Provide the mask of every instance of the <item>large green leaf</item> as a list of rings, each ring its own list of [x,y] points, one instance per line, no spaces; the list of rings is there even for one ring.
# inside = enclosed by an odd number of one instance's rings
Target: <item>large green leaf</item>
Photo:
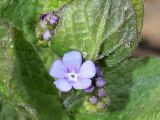
[[[147,59],[137,60],[132,60],[116,69],[112,71],[108,72],[107,67],[105,70],[106,72],[105,77],[107,81],[107,92],[108,94],[111,98],[111,105],[108,110],[108,112],[94,113],[87,113],[83,108],[81,112],[81,113],[76,115],[76,120],[85,120],[83,119],[92,120],[98,120],[96,119],[104,120],[108,120],[106,119],[113,120],[159,120],[160,118],[160,93],[159,95],[160,89],[160,62],[159,58],[145,58]]]
[[[19,120],[22,119],[22,115],[20,115],[21,117],[19,118],[19,114],[21,114],[21,108],[22,108],[26,111],[31,115],[32,119],[48,120],[52,120],[54,118],[58,120],[67,119],[67,117],[62,108],[62,106],[59,99],[57,91],[53,86],[52,79],[49,77],[48,70],[46,70],[44,65],[49,63],[46,63],[47,60],[42,63],[41,59],[38,53],[28,41],[23,37],[23,33],[15,28],[13,32],[9,24],[0,21],[1,22],[0,33],[1,36],[0,41],[1,44],[0,49],[1,54],[0,55],[1,64],[0,71],[0,94],[1,92],[0,100],[8,101],[8,102],[14,106],[12,108],[8,105],[4,107],[0,114],[1,116],[0,120],[1,119],[15,119]],[[50,54],[46,48],[46,53],[42,54],[47,56],[42,56],[43,59],[47,58],[45,57],[50,55]],[[6,114],[11,111],[13,112],[10,116],[10,117],[6,115]],[[16,110],[20,112],[14,113],[14,111],[14,107],[16,107]],[[13,66],[13,57],[15,60],[15,66]],[[11,42],[12,40],[15,42],[12,46]],[[43,50],[39,49],[41,54]],[[16,54],[13,54],[13,48],[14,46],[14,53]],[[12,39],[12,34],[14,38],[15,39]],[[51,62],[48,64],[52,64]],[[54,56],[53,53],[52,56]],[[26,114],[25,111],[24,114]],[[54,60],[53,58],[52,61]]]
[[[11,28],[9,24],[5,22],[0,21],[0,120],[25,120],[29,118],[29,114],[25,111],[25,108],[23,108],[17,104],[18,102],[14,99],[18,96],[17,95],[16,96],[13,88],[12,90],[11,79],[12,81],[13,65],[13,47],[11,35],[12,33],[10,28]]]
[[[60,103],[60,102],[57,91],[53,86],[52,80],[44,66],[44,65],[39,56],[35,50],[29,42],[27,42],[23,36],[22,32],[16,29],[15,28],[13,32],[14,36],[14,41],[15,61],[15,72],[16,70],[15,77],[12,81],[16,90],[16,94],[20,95],[19,96],[20,105],[25,106],[32,114],[32,115],[38,119],[43,120],[52,120],[53,118],[57,120],[61,120],[65,115],[65,114]]]
[[[96,60],[104,57],[107,56],[107,64],[116,64],[116,63],[129,56],[137,44],[138,38],[137,36],[136,17],[132,8],[132,4],[127,0],[82,0],[84,1],[79,0],[75,0],[63,9],[60,17],[61,19],[58,27],[57,28],[56,33],[53,39],[52,46],[53,51],[58,55],[62,56],[66,52],[72,50],[77,50],[81,51],[84,57],[88,59]]]

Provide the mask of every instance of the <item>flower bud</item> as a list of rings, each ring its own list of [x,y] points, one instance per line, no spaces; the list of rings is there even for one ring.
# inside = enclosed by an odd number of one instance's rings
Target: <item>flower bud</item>
[[[98,90],[98,95],[99,97],[103,97],[106,96],[106,92],[104,88],[102,88]]]
[[[49,39],[51,36],[51,34],[49,30],[48,30],[44,32],[43,35],[43,39],[45,40],[49,40]]]
[[[42,14],[40,17],[40,21],[42,21],[46,20],[46,16],[47,18],[48,14]]]
[[[106,83],[106,82],[103,78],[99,77],[97,78],[96,79],[96,86],[99,87],[103,87]]]
[[[51,26],[52,25],[58,22],[59,19],[58,16],[54,15],[52,17],[51,15],[50,22]]]
[[[96,104],[97,102],[97,97],[95,96],[93,96],[89,99],[91,104]]]
[[[111,104],[111,100],[110,100],[109,96],[102,98],[102,102],[106,104],[106,106],[109,106]]]
[[[50,24],[52,25],[56,23],[56,21],[52,19],[50,19]]]
[[[53,20],[58,21],[59,20],[58,16],[55,15],[50,18]]]
[[[99,102],[97,105],[98,109],[102,110],[106,108],[106,106],[103,102]]]
[[[101,67],[100,66],[96,66],[96,76],[99,77],[103,77],[103,72]]]

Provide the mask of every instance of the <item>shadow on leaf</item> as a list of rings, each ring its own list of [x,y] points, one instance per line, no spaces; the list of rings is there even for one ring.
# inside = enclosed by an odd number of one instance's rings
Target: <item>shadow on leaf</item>
[[[13,81],[12,81],[14,85],[15,83],[16,94],[21,96],[21,105],[25,106],[27,110],[29,110],[36,120],[36,118],[37,118],[41,120],[49,120],[53,119],[60,120],[65,116],[61,103],[60,103],[58,94],[57,90],[53,86],[52,79],[49,75],[48,71],[45,69],[44,65],[36,51],[31,44],[27,41],[25,39],[22,32],[16,29],[13,30],[14,38],[14,50],[16,58],[15,61],[15,77]]]
[[[108,68],[105,68],[106,73],[105,76],[105,77],[107,81],[107,92],[111,99],[111,104],[109,108],[109,109],[111,112],[118,111],[125,109],[126,106],[129,101],[130,90],[131,86],[135,83],[134,82],[132,78],[132,75],[134,70],[144,66],[144,65],[148,63],[149,59],[146,59],[141,62],[137,62],[136,60],[132,62],[128,62],[125,64],[119,65],[119,67],[115,69],[110,71],[111,72],[107,72],[108,70]],[[133,62],[135,63],[133,64],[132,64]]]

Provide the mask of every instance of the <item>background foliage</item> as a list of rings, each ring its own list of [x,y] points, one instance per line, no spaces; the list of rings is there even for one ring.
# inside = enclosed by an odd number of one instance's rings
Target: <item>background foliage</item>
[[[159,95],[160,87],[158,83],[160,78],[159,73],[160,65],[159,58],[148,58],[137,60],[129,59],[140,38],[138,37],[142,27],[143,11],[143,5],[141,0],[82,0],[48,0],[44,2],[43,0],[1,0],[0,3],[0,83],[0,119],[5,120],[27,120],[31,119],[36,120],[71,120],[69,119],[78,120],[90,119],[95,120],[104,120],[108,119],[113,120],[159,120],[160,118]],[[105,74],[107,92],[110,97],[112,102],[107,111],[99,113],[89,113],[82,104],[82,102],[87,95],[81,92],[72,92],[63,96],[64,98],[60,99],[58,92],[52,83],[53,81],[48,72],[50,66],[54,60],[62,56],[66,52],[71,50],[79,50],[85,59],[89,59],[102,64]],[[36,29],[39,19],[41,13],[56,11],[60,18],[60,22],[55,30],[55,34],[52,39],[51,46],[47,47],[39,45],[39,41],[36,37]],[[64,102],[63,99],[69,100]]]

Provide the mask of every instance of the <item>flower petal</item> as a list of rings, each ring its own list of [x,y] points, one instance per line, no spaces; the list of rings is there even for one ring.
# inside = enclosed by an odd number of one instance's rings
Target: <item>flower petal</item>
[[[61,60],[56,60],[52,65],[49,73],[52,77],[59,78],[63,78],[64,76],[63,77],[65,67],[62,62]]]
[[[73,87],[76,89],[86,89],[91,86],[92,82],[90,79],[80,79],[80,80],[74,83],[72,83]]]
[[[54,83],[57,88],[61,91],[63,92],[67,92],[71,90],[72,86],[67,80],[63,79],[58,79],[60,80],[56,80]]]
[[[84,90],[86,93],[92,93],[94,90],[95,88],[92,84],[90,87]]]
[[[77,51],[72,51],[74,52],[69,52],[64,54],[63,61],[64,64],[69,67],[76,67],[76,69],[77,71],[80,67],[82,63],[82,58],[81,53]]]
[[[93,62],[89,60],[87,60],[87,61],[83,63],[79,71],[79,73],[78,73],[80,78],[91,78],[95,76],[96,72],[96,68]]]

